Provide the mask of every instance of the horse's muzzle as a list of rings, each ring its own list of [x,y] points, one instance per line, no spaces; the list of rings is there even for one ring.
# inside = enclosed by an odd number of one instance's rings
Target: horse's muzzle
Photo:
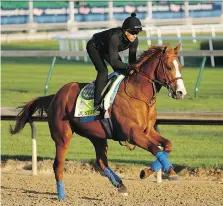
[[[176,99],[183,99],[185,97],[186,93],[180,90],[174,91],[176,90],[170,89],[169,90],[169,94],[168,95],[173,98]]]

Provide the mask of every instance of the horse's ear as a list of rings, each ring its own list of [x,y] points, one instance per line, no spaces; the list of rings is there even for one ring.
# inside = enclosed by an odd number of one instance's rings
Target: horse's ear
[[[176,53],[177,55],[181,47],[181,43],[179,43],[176,48],[174,48],[175,55]]]
[[[169,42],[168,45],[166,47],[165,52],[169,53],[167,52],[170,51],[171,49],[171,46]]]

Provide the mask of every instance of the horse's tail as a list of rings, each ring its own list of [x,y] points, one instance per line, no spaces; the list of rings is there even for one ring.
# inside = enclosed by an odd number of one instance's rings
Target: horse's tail
[[[10,126],[10,134],[13,135],[18,133],[23,129],[27,122],[29,122],[33,114],[39,109],[40,109],[40,119],[42,116],[43,111],[45,111],[47,113],[50,103],[55,95],[48,95],[50,96],[45,96],[36,98],[32,100],[25,105],[18,108],[22,108],[22,109],[16,118],[16,124],[13,129],[11,125]]]

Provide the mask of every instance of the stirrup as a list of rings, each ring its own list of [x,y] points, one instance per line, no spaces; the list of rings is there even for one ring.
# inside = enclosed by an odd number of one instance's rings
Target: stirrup
[[[102,110],[100,106],[100,104],[98,105],[96,105],[93,112],[95,116],[97,116],[101,114]]]

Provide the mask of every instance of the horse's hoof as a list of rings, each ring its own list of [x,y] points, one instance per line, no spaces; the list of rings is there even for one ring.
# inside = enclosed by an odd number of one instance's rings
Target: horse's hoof
[[[143,169],[140,173],[140,178],[143,179],[144,179],[152,175],[153,173],[154,172],[150,169],[147,168]]]
[[[168,180],[171,181],[179,181],[179,177],[173,169],[172,167],[171,167],[168,174]]]
[[[61,195],[59,196],[58,194],[58,200],[61,201],[65,199],[66,199],[66,195]]]
[[[121,184],[118,189],[119,194],[123,195],[124,196],[128,196],[127,188],[126,188],[124,184],[121,183]]]

